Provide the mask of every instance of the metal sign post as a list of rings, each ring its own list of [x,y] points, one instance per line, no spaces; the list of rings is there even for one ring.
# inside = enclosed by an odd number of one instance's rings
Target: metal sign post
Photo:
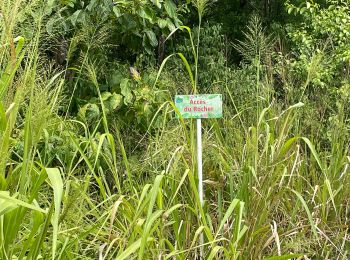
[[[197,127],[197,159],[198,179],[198,190],[199,198],[201,206],[202,208],[204,205],[203,186],[203,177],[202,166],[203,168],[202,161],[202,129],[201,118],[197,118],[199,119],[196,119]],[[202,246],[204,243],[204,236],[203,232],[201,232],[200,237],[200,243]],[[204,259],[203,245],[202,247],[201,245],[200,250],[200,259]]]
[[[202,149],[202,125],[201,118],[222,118],[222,94],[205,94],[203,95],[177,95],[175,98],[175,104],[180,113],[177,117],[188,118],[196,118],[197,144],[197,159],[198,181],[198,192],[201,208],[204,204],[203,185],[203,178]],[[202,232],[200,235],[200,243],[202,246],[204,243],[204,235]],[[203,246],[200,249],[200,259],[204,259],[204,255]]]
[[[197,120],[196,118],[197,128],[197,158],[198,178],[198,192],[201,205],[202,207],[204,203],[203,192],[203,182],[202,163],[202,132],[201,128],[202,128],[201,120],[199,117]]]

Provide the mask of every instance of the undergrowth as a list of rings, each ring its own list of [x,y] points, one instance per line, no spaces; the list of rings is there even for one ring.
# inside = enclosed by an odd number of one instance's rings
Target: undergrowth
[[[54,67],[44,50],[46,9],[37,8],[37,2],[33,1],[23,7],[23,0],[1,2],[0,84],[0,259],[197,259],[202,247],[205,259],[347,259],[349,255],[349,200],[350,196],[348,115],[349,85],[345,78],[337,91],[337,103],[328,109],[322,109],[322,99],[328,98],[320,93],[316,100],[308,90],[311,78],[321,60],[311,60],[305,77],[293,78],[295,71],[288,73],[288,56],[275,50],[279,40],[268,35],[257,17],[253,17],[245,34],[246,40],[235,43],[236,49],[245,55],[240,67],[231,67],[224,63],[224,50],[220,55],[220,62],[215,66],[215,54],[200,52],[201,23],[209,1],[195,1],[200,23],[194,34],[189,27],[181,26],[174,30],[166,40],[165,45],[180,32],[186,33],[189,50],[165,57],[158,72],[153,68],[140,72],[132,67],[130,77],[122,65],[108,81],[117,87],[106,89],[102,69],[89,54],[89,47],[74,67]],[[222,119],[206,119],[203,126],[203,162],[205,202],[201,207],[197,187],[194,121],[176,118],[172,97],[179,92],[193,93],[205,89],[219,91],[224,95],[224,115]],[[76,90],[86,81],[92,98],[88,100],[73,100]],[[19,21],[31,27],[32,36],[22,37]],[[212,61],[208,67],[213,75],[201,76],[201,62]],[[76,115],[71,113],[73,101],[78,107]],[[24,17],[32,12],[37,14],[28,20]],[[213,39],[205,39],[206,49]],[[74,71],[74,77],[70,77],[68,71]],[[171,60],[179,56],[180,62]],[[214,46],[222,46],[221,40]],[[74,51],[73,40],[70,51]]]

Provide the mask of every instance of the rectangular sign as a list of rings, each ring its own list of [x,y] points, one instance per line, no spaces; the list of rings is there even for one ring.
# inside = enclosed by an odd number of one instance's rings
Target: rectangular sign
[[[180,113],[183,118],[222,118],[222,94],[198,94],[196,95],[175,95],[175,104]],[[179,117],[178,113],[176,117]]]

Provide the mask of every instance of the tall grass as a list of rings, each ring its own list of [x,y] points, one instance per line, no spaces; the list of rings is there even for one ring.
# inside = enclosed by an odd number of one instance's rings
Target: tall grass
[[[18,11],[23,2],[17,0],[1,2],[0,84],[0,259],[197,259],[199,254],[199,248],[203,246],[205,259],[290,259],[294,258],[347,259],[349,255],[348,219],[350,190],[347,117],[346,108],[349,99],[345,94],[339,102],[336,123],[330,132],[330,146],[324,148],[316,137],[303,132],[303,116],[310,108],[307,98],[301,103],[280,103],[272,96],[271,63],[264,58],[272,49],[258,22],[252,25],[247,42],[241,43],[240,48],[255,48],[246,62],[253,65],[254,91],[248,103],[240,103],[235,91],[243,83],[228,79],[222,89],[225,99],[225,111],[223,119],[205,121],[203,134],[205,186],[206,203],[202,208],[197,190],[194,144],[195,140],[193,123],[173,117],[175,108],[171,101],[173,93],[169,90],[169,101],[163,104],[154,116],[154,120],[161,119],[161,127],[151,124],[146,137],[139,140],[146,148],[135,161],[132,150],[127,149],[124,128],[105,114],[95,64],[86,56],[80,70],[95,87],[101,101],[102,117],[94,126],[65,115],[65,119],[57,115],[64,79],[64,72],[52,72],[40,50],[42,40],[43,14],[39,15],[31,27],[36,29],[33,38],[25,39],[19,35],[17,22],[25,12]],[[188,78],[193,92],[197,91],[198,67],[198,52],[189,27],[182,27],[191,38],[195,67],[191,66],[182,54],[178,54],[184,63],[184,78]],[[162,65],[156,80],[162,79],[168,57]],[[248,45],[258,41],[261,45],[253,47]],[[197,6],[199,15],[203,15],[201,6]],[[200,240],[200,234],[204,234],[204,244]],[[27,9],[36,6],[34,1]]]

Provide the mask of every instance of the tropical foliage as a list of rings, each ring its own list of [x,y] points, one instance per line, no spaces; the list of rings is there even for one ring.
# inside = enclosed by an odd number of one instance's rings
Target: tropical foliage
[[[350,84],[349,79],[349,1],[322,1],[150,0],[59,0],[5,0],[0,3],[0,259],[201,259],[334,259],[348,259],[350,250],[349,225],[350,196],[349,153]],[[204,205],[200,200],[198,189],[195,121],[178,118],[173,100],[175,94],[222,93],[224,101],[223,118],[203,120],[203,139]]]

